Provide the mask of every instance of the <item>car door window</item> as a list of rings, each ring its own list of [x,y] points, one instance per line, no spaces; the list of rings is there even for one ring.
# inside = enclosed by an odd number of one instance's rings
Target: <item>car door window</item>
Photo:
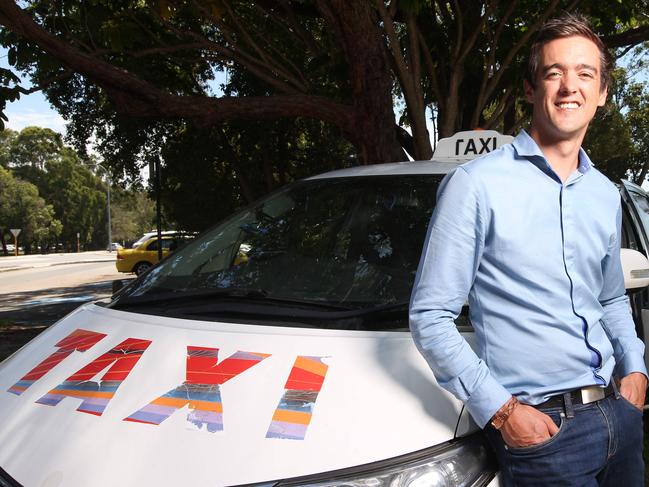
[[[162,247],[163,251],[169,251],[173,250],[178,247],[173,239],[164,239],[162,242]]]
[[[629,206],[631,219],[635,221],[635,225],[642,234],[640,237],[642,241],[636,243],[637,249],[642,251],[646,254],[648,249],[649,225],[649,196],[643,189],[636,185],[624,180],[624,193],[625,199]],[[628,248],[634,248],[630,244]],[[638,243],[642,243],[642,246],[637,245]]]

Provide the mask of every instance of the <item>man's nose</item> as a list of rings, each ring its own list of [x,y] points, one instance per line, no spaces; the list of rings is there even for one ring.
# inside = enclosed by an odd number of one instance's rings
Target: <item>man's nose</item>
[[[569,72],[565,72],[561,78],[560,90],[562,94],[569,94],[577,92],[577,77],[575,74],[568,71]]]

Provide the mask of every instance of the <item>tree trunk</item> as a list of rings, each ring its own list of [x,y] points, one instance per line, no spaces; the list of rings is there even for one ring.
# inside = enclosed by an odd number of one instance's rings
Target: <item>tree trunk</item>
[[[353,110],[354,130],[350,135],[353,142],[359,150],[363,163],[391,162],[407,159],[396,137],[395,122],[391,93],[392,81],[382,40],[382,34],[378,26],[379,22],[376,12],[367,0],[319,0],[318,5],[327,22],[336,34],[342,48],[349,67],[353,101]]]
[[[459,90],[463,77],[463,70],[461,66],[456,66],[453,70],[449,84],[449,90],[447,100],[445,104],[444,111],[440,109],[438,117],[439,138],[450,137],[456,132],[459,127],[460,121]]]
[[[2,251],[5,256],[9,255],[8,254],[8,252],[4,235],[4,232],[1,228],[0,231],[0,242],[2,246]]]

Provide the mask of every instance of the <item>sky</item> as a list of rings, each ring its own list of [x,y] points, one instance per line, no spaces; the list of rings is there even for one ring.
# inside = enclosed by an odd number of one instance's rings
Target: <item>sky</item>
[[[18,101],[7,104],[7,108],[5,112],[10,121],[4,125],[8,128],[19,131],[28,126],[36,126],[48,128],[60,133],[64,133],[65,129],[65,120],[57,113],[53,109],[40,91],[27,95],[22,95]],[[0,67],[5,68],[10,68],[7,62],[7,50],[4,48],[0,48]]]

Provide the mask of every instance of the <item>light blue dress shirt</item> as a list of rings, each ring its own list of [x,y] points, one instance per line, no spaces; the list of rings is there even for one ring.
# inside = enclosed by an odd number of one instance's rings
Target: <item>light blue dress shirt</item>
[[[510,143],[485,156],[462,165],[446,176],[438,191],[438,201],[430,223],[410,303],[410,326],[416,344],[430,365],[440,385],[462,400],[479,426],[483,427],[512,394],[526,404],[539,404],[554,395],[585,386],[608,383],[614,370],[620,377],[636,371],[646,374],[643,343],[637,338],[625,290],[620,258],[621,199],[617,188],[593,166],[585,152],[580,149],[578,169],[563,183],[551,168],[533,139],[524,130]],[[467,297],[476,338],[475,352],[461,336],[454,323]]]

